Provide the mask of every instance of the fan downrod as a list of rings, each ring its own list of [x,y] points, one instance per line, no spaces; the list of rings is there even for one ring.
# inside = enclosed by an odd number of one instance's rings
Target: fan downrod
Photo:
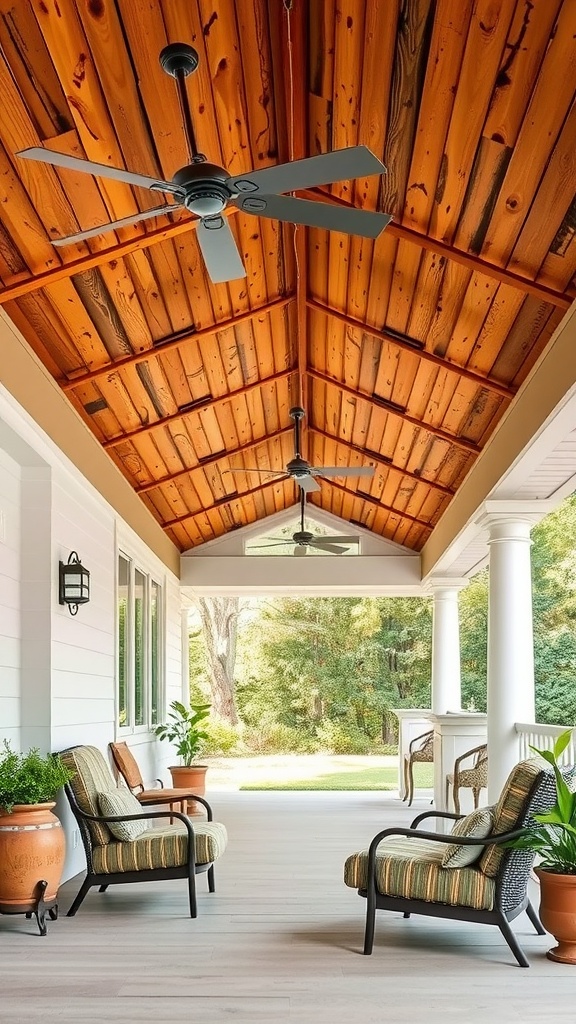
[[[199,62],[199,56],[194,47],[185,43],[172,43],[163,48],[159,56],[160,64],[165,72],[175,78],[180,71],[185,77],[194,72],[198,68]]]

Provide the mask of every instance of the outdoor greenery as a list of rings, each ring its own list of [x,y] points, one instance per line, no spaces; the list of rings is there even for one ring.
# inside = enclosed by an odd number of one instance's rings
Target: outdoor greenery
[[[166,739],[175,744],[178,756],[182,758],[183,766],[190,767],[193,763],[194,759],[207,735],[206,731],[198,727],[199,723],[208,717],[211,704],[201,704],[191,705],[189,709],[177,700],[171,703],[167,723],[158,726],[155,730],[155,734],[162,740]]]
[[[279,782],[268,781],[257,783],[248,783],[240,786],[240,790],[293,791],[393,791],[398,789],[398,771],[397,766],[391,767],[363,768],[352,771],[325,772],[306,779],[296,779]],[[416,788],[433,788],[433,773],[431,764],[416,764],[414,774]]]
[[[238,602],[238,598],[219,598],[220,604],[209,625],[205,608],[200,611],[190,639],[191,689],[194,701],[212,700],[221,713],[210,718],[204,750],[208,753],[310,753],[322,751],[338,754],[385,753],[396,740],[397,721],[392,709],[400,707],[429,707],[432,624],[432,598],[353,598],[289,598]],[[534,637],[537,721],[569,725],[576,720],[576,496],[571,497],[532,531]],[[488,573],[484,568],[459,595],[463,706],[481,711],[486,708]]]
[[[553,766],[556,779],[556,802],[548,812],[533,815],[539,824],[527,831],[525,835],[508,844],[517,849],[533,850],[542,858],[538,868],[556,873],[576,875],[576,792],[571,792],[561,773],[558,763],[558,759],[569,743],[572,735],[572,730],[568,730],[558,737],[552,751],[531,748]]]
[[[59,756],[54,754],[41,755],[37,748],[30,749],[27,753],[18,753],[13,751],[6,739],[0,754],[0,807],[9,813],[16,804],[29,805],[52,801],[61,787],[72,778],[74,773],[65,767]]]

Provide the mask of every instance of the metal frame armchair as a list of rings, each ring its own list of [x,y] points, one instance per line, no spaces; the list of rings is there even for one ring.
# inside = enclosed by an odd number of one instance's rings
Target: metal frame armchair
[[[87,861],[87,874],[66,916],[74,916],[91,888],[97,885],[102,894],[110,885],[181,878],[187,878],[190,917],[197,917],[197,907],[195,875],[207,872],[209,893],[215,891],[214,862],[226,847],[227,838],[225,826],[214,821],[209,803],[200,796],[195,797],[207,810],[207,819],[192,823],[186,815],[173,810],[159,811],[145,810],[140,814],[102,815],[99,809],[99,795],[119,792],[104,755],[96,747],[78,746],[61,751],[62,760],[75,774],[64,788],[82,838]],[[170,824],[148,829],[132,841],[118,841],[107,826],[111,823],[149,821],[155,819],[170,819]],[[178,823],[171,824],[174,817]]]
[[[555,776],[534,759],[519,763],[512,772],[495,807],[492,831],[487,838],[469,838],[419,829],[421,822],[430,817],[457,820],[463,816],[446,812],[427,811],[417,816],[409,828],[395,827],[384,829],[374,836],[368,849],[350,856],[345,864],[344,881],[367,900],[364,954],[372,954],[376,909],[400,912],[407,919],[413,914],[497,925],[521,967],[528,967],[529,963],[510,926],[510,922],[525,910],[538,934],[546,934],[529,899],[527,889],[534,857],[533,852],[506,848],[504,844],[520,835],[533,820],[533,814],[548,810],[554,803],[556,791]],[[441,866],[445,844],[484,847],[480,857],[470,865],[459,867]],[[565,769],[563,773],[570,784],[574,769]]]
[[[459,789],[464,788],[472,788],[474,808],[478,807],[480,793],[482,789],[487,787],[488,763],[488,753],[487,744],[482,744],[462,754],[455,760],[454,771],[446,776],[445,805],[449,808],[449,791],[452,784],[454,808],[456,813],[460,815],[460,808]],[[473,757],[472,767],[462,768],[462,763]]]
[[[413,765],[417,762],[433,762],[434,758],[433,739],[434,741],[434,730],[430,730],[412,739],[409,745],[409,753],[405,755],[403,768],[404,772],[404,801],[408,800],[408,806],[411,806],[414,795],[414,788]],[[421,746],[416,746],[419,742]]]

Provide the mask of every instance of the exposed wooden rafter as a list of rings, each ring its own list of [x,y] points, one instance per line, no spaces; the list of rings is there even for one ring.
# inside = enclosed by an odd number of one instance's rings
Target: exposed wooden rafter
[[[176,350],[193,341],[198,341],[262,316],[283,308],[292,301],[293,295],[288,295],[274,300],[262,306],[248,310],[233,317],[194,331],[185,331],[169,337],[158,343],[152,348],[120,359],[108,364],[60,383],[64,391],[68,391],[77,386],[89,383],[129,365],[134,365],[145,362],[167,352]]]
[[[386,470],[406,477],[440,492],[450,497],[455,493],[453,489],[436,481],[428,480],[421,475],[396,465],[390,460],[378,453],[361,447],[351,442],[329,433],[313,425],[309,425],[309,431],[326,440],[342,446],[348,450],[356,453],[368,462],[375,462]]]
[[[145,493],[156,489],[180,479],[197,470],[204,470],[216,465],[220,462],[249,452],[260,446],[279,439],[292,433],[292,426],[273,432],[239,447],[218,453],[202,460],[195,465],[178,471],[135,488],[137,493]]]
[[[260,388],[277,383],[289,377],[295,372],[293,367],[244,386],[217,398],[202,399],[192,405],[180,410],[153,423],[142,426],[117,437],[109,439],[103,442],[103,447],[107,449],[116,447],[127,441],[164,428],[172,422],[186,420],[189,416],[202,414],[210,409],[216,409],[228,402],[250,394]]]
[[[233,493],[220,498],[211,505],[196,511],[190,512],[161,523],[164,528],[169,528],[192,518],[198,518],[210,512],[218,509],[234,501],[240,501],[273,487],[278,486],[279,482],[284,483],[284,480],[280,481],[276,479],[243,492]]]
[[[422,360],[434,364],[440,368],[451,372],[505,398],[510,399],[514,396],[515,390],[493,379],[474,372],[451,361],[440,357],[400,337],[395,333],[390,333],[359,321],[340,311],[327,306],[312,299],[307,299],[309,308],[328,317],[333,317],[347,327],[367,334],[376,339],[396,346],[415,355]]]
[[[375,506],[381,510],[387,511],[396,516],[406,519],[423,528],[430,530],[433,528],[431,524],[408,513],[395,508],[382,502],[376,497],[368,493],[356,491],[336,483],[333,479],[324,479],[322,486],[328,486],[348,496]]]
[[[376,408],[383,409],[388,415],[398,418],[435,436],[449,444],[471,453],[479,454],[481,447],[468,439],[452,435],[442,429],[420,420],[397,408],[390,402],[374,394],[369,394],[350,387],[338,380],[309,367],[308,372],[309,377],[319,382],[333,387],[355,399],[360,399],[372,405]]]
[[[406,241],[461,265],[473,272],[479,273],[524,292],[565,310],[569,309],[576,296],[569,292],[561,292],[491,263],[479,257],[461,250],[432,237],[413,230],[392,220],[386,228],[387,233],[396,238]],[[349,207],[350,204],[336,196],[324,192],[320,189],[307,189],[298,193],[304,198]]]

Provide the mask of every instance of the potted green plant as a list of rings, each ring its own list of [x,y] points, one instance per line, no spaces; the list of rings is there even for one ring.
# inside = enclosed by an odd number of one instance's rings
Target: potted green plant
[[[154,734],[162,740],[167,740],[175,744],[176,751],[182,761],[181,765],[169,766],[174,787],[188,790],[202,796],[205,792],[205,778],[208,766],[193,763],[207,735],[200,725],[209,715],[211,704],[192,705],[187,709],[181,702],[173,701],[170,706],[170,711],[167,722],[157,727]]]
[[[534,851],[541,859],[535,870],[540,882],[541,891],[540,914],[544,927],[555,936],[558,945],[546,953],[549,959],[563,963],[576,964],[576,792],[570,791],[557,762],[571,740],[572,730],[567,730],[557,738],[552,750],[541,750],[535,747],[530,747],[552,766],[556,781],[556,802],[548,811],[534,815],[537,825],[531,827],[521,836],[510,843],[513,848]]]
[[[0,755],[0,913],[36,912],[40,896],[46,904],[55,900],[60,882],[65,856],[65,840],[60,821],[52,812],[55,795],[73,775],[56,754],[42,755],[36,747],[25,753],[15,753],[5,739]],[[41,893],[38,888],[40,882],[48,883]]]

